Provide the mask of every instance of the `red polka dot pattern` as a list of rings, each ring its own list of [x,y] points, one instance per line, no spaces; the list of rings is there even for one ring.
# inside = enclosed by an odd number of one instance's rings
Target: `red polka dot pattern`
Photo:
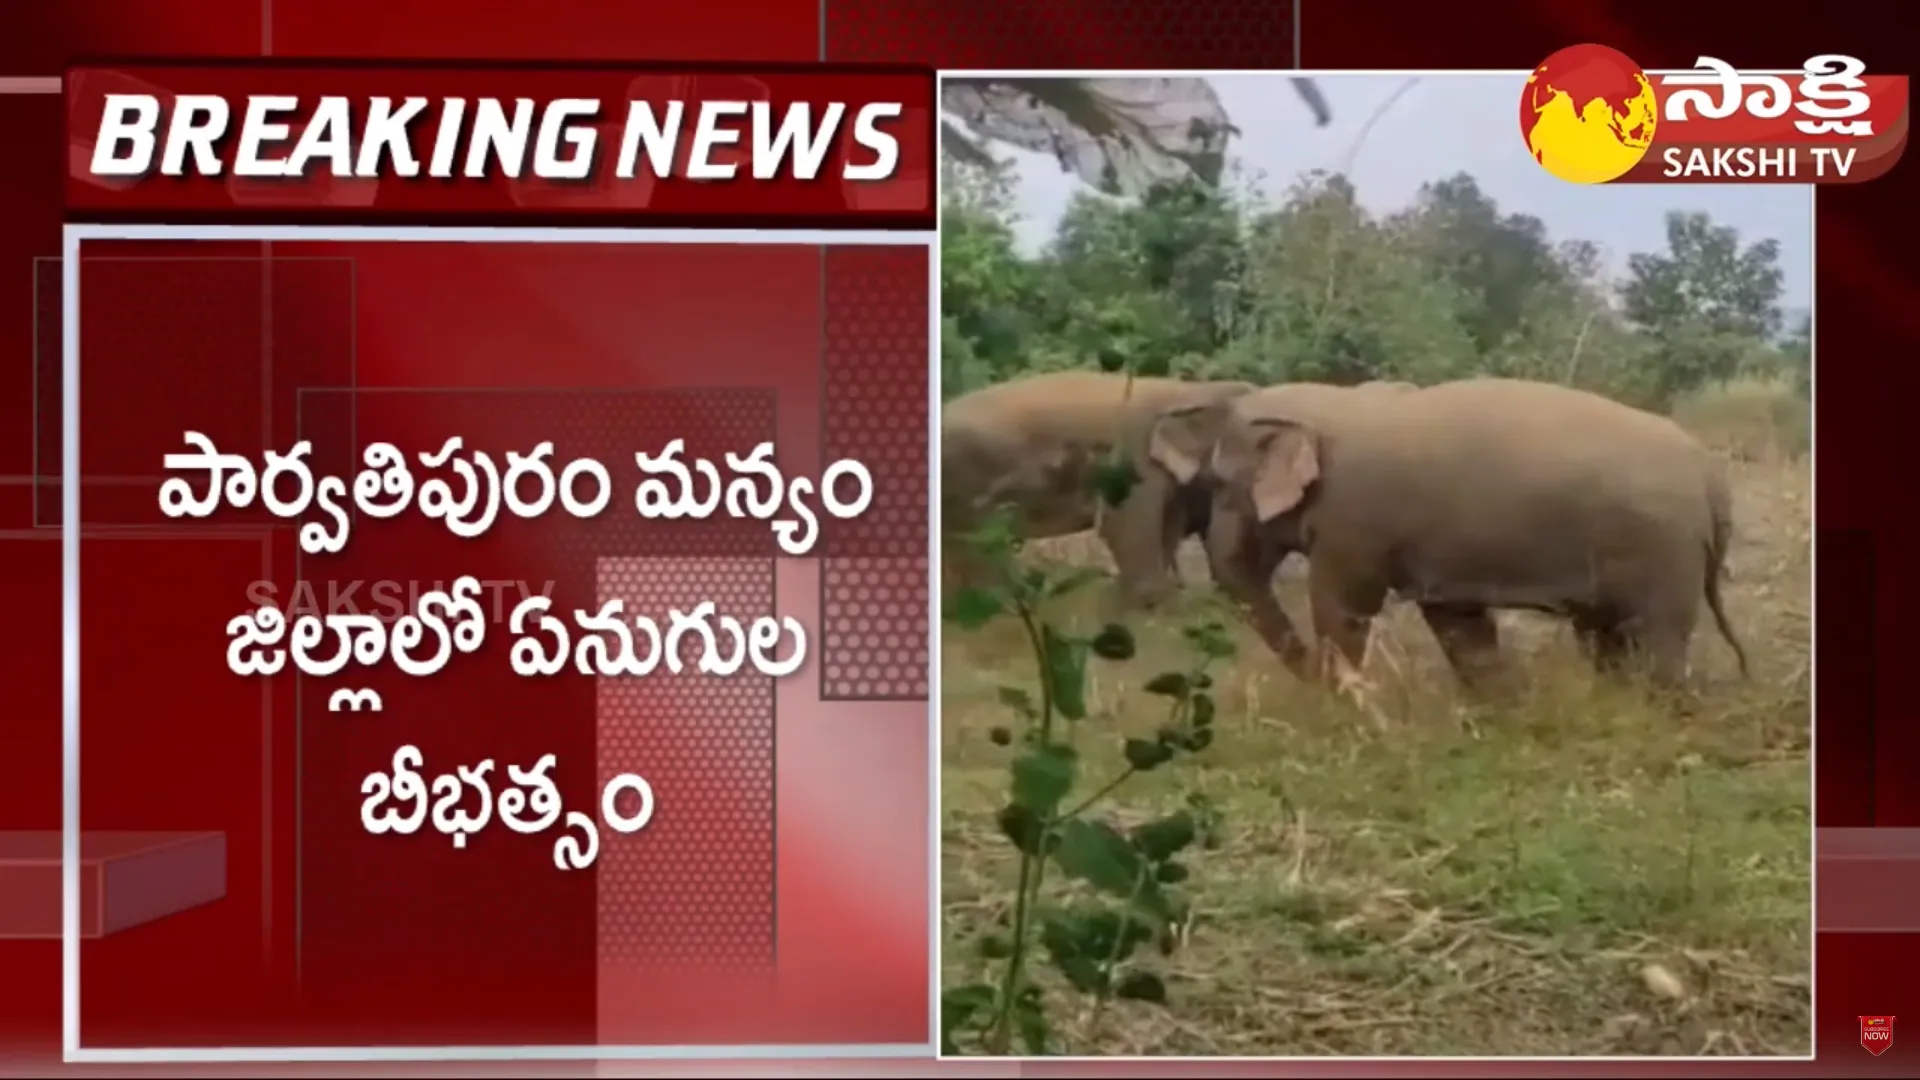
[[[929,250],[904,248],[830,248],[826,265],[826,352],[823,385],[823,461],[851,458],[865,464],[873,479],[873,502],[860,518],[828,524],[822,543],[822,621],[818,656],[823,700],[925,700],[928,694],[929,560]]]
[[[728,677],[697,672],[703,645],[690,634],[678,650],[686,669],[676,675],[662,667],[646,677],[600,679],[597,683],[598,789],[623,772],[646,777],[655,795],[654,817],[643,829],[625,836],[603,828],[597,870],[599,959],[664,970],[766,970],[774,965],[774,680],[747,667]],[[614,558],[599,563],[599,600],[622,599],[630,616],[646,615],[667,632],[670,608],[686,612],[707,599],[743,626],[774,611],[774,562],[769,559],[685,558]],[[733,653],[729,635],[716,627],[722,657]],[[620,812],[631,814],[638,797],[629,795]]]

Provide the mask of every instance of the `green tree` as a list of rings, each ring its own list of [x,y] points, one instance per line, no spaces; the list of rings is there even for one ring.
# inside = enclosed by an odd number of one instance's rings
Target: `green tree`
[[[1777,243],[1750,242],[1702,214],[1671,214],[1665,251],[1630,255],[1624,281],[1610,281],[1600,246],[1588,239],[1552,237],[1538,219],[1504,210],[1469,175],[1459,174],[1425,184],[1412,207],[1384,217],[1370,213],[1342,174],[1311,173],[1275,198],[1195,172],[1119,194],[1078,192],[1037,255],[1017,245],[1014,182],[1006,163],[961,154],[944,161],[942,389],[949,395],[1029,371],[1091,366],[1243,378],[1255,381],[1401,379],[1425,383],[1485,373],[1568,383],[1646,407],[1665,408],[1680,394],[1738,375],[1783,376],[1805,393],[1810,382],[1809,325],[1782,336]]]
[[[1715,224],[1706,213],[1674,211],[1667,216],[1667,252],[1632,254],[1621,297],[1627,316],[1640,326],[1661,333],[1684,328],[1739,335],[1756,340],[1771,340],[1778,332],[1783,318],[1779,305],[1783,281],[1778,242],[1768,238],[1744,246],[1736,228]]]
[[[1013,374],[1024,366],[1034,320],[1034,268],[1020,257],[1015,247],[1013,201],[1009,166],[1003,162],[980,164],[951,160],[943,162],[942,249],[942,390],[949,396]]]
[[[1472,177],[1463,173],[1421,186],[1414,209],[1397,222],[1421,258],[1460,290],[1462,325],[1482,353],[1492,352],[1516,331],[1532,296],[1540,289],[1554,287],[1570,275],[1557,257],[1542,221],[1529,215],[1504,214]]]
[[[1070,202],[1043,257],[1042,268],[1056,335],[1079,361],[1117,354],[1148,375],[1181,367],[1183,357],[1208,355],[1227,343],[1236,314],[1242,270],[1241,213],[1235,198],[1220,190],[1191,180],[1152,187],[1135,203],[1082,192]]]
[[[1376,378],[1438,379],[1471,370],[1474,349],[1458,318],[1459,291],[1396,232],[1376,221],[1359,205],[1352,184],[1340,175],[1312,174],[1291,189],[1281,205],[1254,218],[1247,243],[1244,320],[1221,365],[1224,372],[1258,381],[1290,379],[1354,383]]]

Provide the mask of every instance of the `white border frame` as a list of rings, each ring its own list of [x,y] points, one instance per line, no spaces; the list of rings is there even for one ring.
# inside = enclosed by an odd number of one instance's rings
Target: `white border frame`
[[[1046,1063],[1208,1064],[1309,1063],[1342,1069],[1350,1063],[1482,1062],[1498,1065],[1533,1062],[1591,1064],[1662,1062],[1702,1064],[1710,1062],[1815,1062],[1818,1052],[1818,957],[1817,690],[1815,630],[1810,621],[1808,645],[1809,667],[1808,822],[1809,865],[1809,1015],[1808,1054],[1736,1057],[1664,1056],[1240,1056],[1064,1056],[940,1057],[941,1062]],[[1268,77],[1273,79],[1363,77],[1490,78],[1524,79],[1532,73],[1523,69],[1303,69],[1300,63],[1300,1],[1293,4],[1295,65],[1290,69],[1028,69],[994,68],[942,69],[937,72],[936,108],[947,78],[1049,79],[1054,78],[1173,78]],[[1808,306],[1810,325],[1810,417],[1817,416],[1817,323],[1817,184],[1801,184],[1807,191],[1811,293]],[[1809,610],[1817,610],[1817,530],[1809,531]],[[936,289],[934,371],[935,406],[939,405],[939,295]],[[936,605],[930,667],[939,672],[939,612]],[[1811,474],[1817,451],[1817,419],[1810,418],[1808,459]],[[945,124],[935,124],[936,164],[943,160]],[[1817,521],[1817,483],[1809,485],[1809,514]],[[940,977],[939,936],[936,929],[934,963],[936,983]],[[940,767],[936,756],[935,771],[936,817],[939,811]],[[1753,73],[1800,74],[1790,69],[1742,69]],[[1648,69],[1647,75],[1685,74],[1685,69]],[[937,740],[942,711],[937,697],[933,704]],[[943,887],[940,862],[936,853],[935,888]],[[934,508],[936,537],[939,524],[937,503]],[[934,544],[938,590],[937,561],[940,545]],[[937,681],[929,686],[937,694]]]
[[[62,232],[62,656],[62,1060],[67,1063],[134,1064],[348,1062],[759,1061],[810,1059],[915,1059],[924,1062],[937,1057],[940,979],[939,796],[938,547],[930,531],[930,652],[928,737],[931,802],[929,809],[929,1042],[924,1044],[665,1045],[118,1048],[85,1048],[80,1042],[80,669],[79,612],[80,560],[80,254],[83,241],[274,241],[857,246],[915,246],[927,248],[930,274],[928,348],[932,403],[939,402],[939,249],[937,232],[932,231],[371,227],[349,226],[270,226],[68,225]],[[928,416],[932,500],[937,507],[938,429]]]

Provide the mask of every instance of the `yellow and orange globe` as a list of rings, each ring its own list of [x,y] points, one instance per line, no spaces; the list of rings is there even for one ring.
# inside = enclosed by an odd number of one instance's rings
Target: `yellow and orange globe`
[[[1571,183],[1598,184],[1621,178],[1642,160],[1652,143],[1657,122],[1658,100],[1653,86],[1634,61],[1616,49],[1585,43],[1556,51],[1529,76],[1519,108],[1521,134],[1535,160],[1550,173]]]

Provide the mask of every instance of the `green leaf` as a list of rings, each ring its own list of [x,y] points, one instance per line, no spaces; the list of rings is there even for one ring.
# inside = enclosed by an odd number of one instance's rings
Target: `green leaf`
[[[1183,634],[1189,644],[1209,660],[1223,660],[1233,658],[1237,649],[1225,628],[1219,621],[1211,621],[1198,625],[1185,628]]]
[[[1117,507],[1123,503],[1140,478],[1130,461],[1119,459],[1100,463],[1091,470],[1093,491],[1110,507]]]
[[[1115,938],[1118,917],[1102,911],[1089,914],[1068,912],[1048,914],[1043,920],[1040,935],[1040,942],[1049,959],[1070,985],[1084,994],[1106,994],[1110,984],[1106,961]],[[1108,915],[1111,926],[1100,921],[1101,915]]]
[[[995,934],[988,934],[979,939],[977,947],[978,954],[982,959],[991,960],[1006,959],[1012,955],[1012,943],[1005,937]]]
[[[1156,931],[1137,917],[1117,909],[1101,907],[1085,907],[1073,910],[1052,912],[1043,918],[1040,941],[1051,957],[1079,956],[1094,960],[1104,967],[1113,961],[1126,959],[1139,945],[1152,939]]]
[[[1037,994],[1017,1000],[1013,1012],[1014,1026],[1028,1055],[1041,1056],[1049,1054],[1051,1038],[1050,1024],[1040,998]]]
[[[1044,820],[1039,814],[1024,806],[1014,803],[1004,807],[996,814],[996,821],[1001,831],[1023,855],[1040,855],[1046,830]]]
[[[1184,674],[1176,672],[1168,672],[1155,677],[1145,684],[1144,689],[1147,693],[1168,697],[1184,697],[1189,691],[1189,681]]]
[[[1014,526],[1014,512],[1010,507],[1004,505],[994,507],[981,518],[975,528],[962,537],[963,542],[997,565],[1006,563],[1018,546],[1018,533]]]
[[[993,986],[983,983],[975,983],[947,988],[942,991],[940,1024],[942,1053],[960,1054],[955,1034],[968,1027],[978,1015],[992,1009],[997,996]]]
[[[1156,879],[1163,884],[1178,884],[1187,880],[1190,876],[1190,872],[1186,866],[1175,862],[1164,862],[1156,869]]]
[[[1054,708],[1059,715],[1068,720],[1080,720],[1086,717],[1085,672],[1087,651],[1085,643],[1066,638],[1049,626],[1042,627],[1043,649],[1046,655],[1046,674]]]
[[[1207,728],[1211,726],[1216,716],[1216,703],[1211,695],[1204,693],[1195,693],[1190,700],[1190,722],[1194,728]]]
[[[1192,814],[1182,810],[1135,827],[1130,833],[1133,846],[1148,859],[1155,862],[1163,862],[1193,844],[1198,837],[1198,824]]]
[[[1037,748],[1016,758],[1011,765],[1013,802],[1043,819],[1052,815],[1060,803],[1073,788],[1076,776],[1076,760],[1072,750],[1064,746],[1055,745]]]
[[[948,620],[965,629],[977,629],[1004,612],[1004,606],[1000,598],[989,590],[974,586],[968,586],[960,589],[949,599],[945,615]]]
[[[1127,357],[1124,351],[1120,349],[1109,347],[1100,350],[1097,361],[1101,370],[1110,373],[1120,372],[1127,365]]]
[[[1024,718],[1031,719],[1038,717],[1038,710],[1030,692],[1023,688],[1010,686],[1002,686],[997,689],[997,697],[1000,704],[1016,712]]]
[[[1074,819],[1066,822],[1060,827],[1057,847],[1053,852],[1054,861],[1064,873],[1110,895],[1124,899],[1133,895],[1144,870],[1142,858],[1127,838],[1105,823]],[[1165,906],[1155,887],[1150,885],[1141,890],[1143,907],[1158,916],[1165,914]]]
[[[1131,768],[1143,772],[1150,771],[1174,759],[1175,753],[1172,747],[1162,742],[1128,738],[1124,743],[1123,752],[1125,758]]]
[[[1154,973],[1143,971],[1132,971],[1125,974],[1116,985],[1114,992],[1116,998],[1164,1005],[1168,1001],[1167,989],[1162,979]]]
[[[1109,976],[1099,960],[1083,955],[1053,955],[1049,958],[1069,984],[1082,993],[1098,995],[1106,992],[1109,987]]]
[[[1116,623],[1109,623],[1092,640],[1090,647],[1094,653],[1104,659],[1112,661],[1123,661],[1131,659],[1135,655],[1136,647],[1134,636],[1128,628]]]
[[[1201,834],[1201,843],[1205,850],[1216,850],[1223,844],[1223,815],[1213,801],[1203,793],[1195,791],[1188,794],[1185,800]]]
[[[1195,753],[1206,750],[1211,744],[1214,736],[1214,729],[1210,727],[1201,727],[1194,730],[1187,735],[1185,741],[1185,748]]]
[[[1101,580],[1108,575],[1103,571],[1093,567],[1077,567],[1050,580],[1046,594],[1050,597],[1059,597],[1075,592],[1088,585]]]

